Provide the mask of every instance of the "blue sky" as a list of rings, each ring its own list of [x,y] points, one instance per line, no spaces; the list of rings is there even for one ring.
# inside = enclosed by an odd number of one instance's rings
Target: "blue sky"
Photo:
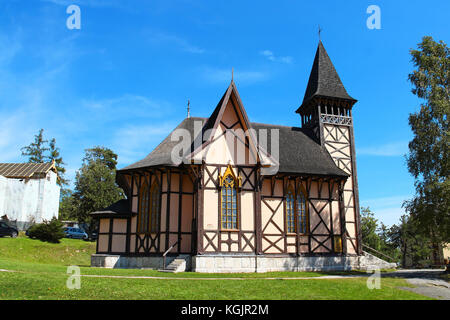
[[[119,156],[119,168],[143,158],[185,117],[187,99],[191,101],[191,115],[206,117],[211,113],[230,81],[232,66],[239,92],[251,121],[296,126],[300,126],[300,117],[294,113],[302,101],[318,42],[318,24],[323,28],[322,40],[348,92],[359,101],[354,108],[355,133],[361,205],[371,207],[378,219],[389,225],[395,223],[403,212],[400,205],[414,193],[413,179],[408,173],[404,158],[411,135],[407,120],[408,114],[417,110],[420,102],[412,93],[407,77],[412,70],[409,53],[426,34],[449,43],[448,13],[450,6],[448,1],[268,1],[209,1],[30,0],[0,0],[0,162],[21,162],[20,148],[30,143],[39,129],[44,128],[46,137],[56,139],[68,168],[68,177],[73,179],[76,170],[80,167],[84,149],[97,145],[110,146]],[[66,8],[73,3],[81,8],[81,30],[68,30]],[[381,30],[369,30],[366,25],[368,5],[379,5],[381,12]]]

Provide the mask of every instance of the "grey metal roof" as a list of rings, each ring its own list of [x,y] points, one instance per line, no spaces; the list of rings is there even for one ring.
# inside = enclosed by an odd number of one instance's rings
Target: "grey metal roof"
[[[271,129],[278,129],[280,142],[279,153],[279,172],[300,174],[317,175],[328,175],[344,177],[348,176],[345,172],[338,168],[325,148],[320,145],[310,138],[309,133],[307,129],[267,124],[251,123],[251,127],[256,130],[259,137],[259,130],[264,129],[268,129],[267,150],[270,154],[271,149],[270,138]],[[179,143],[178,141],[171,141],[170,134],[147,156],[141,160],[118,171],[158,166],[176,166],[171,159],[171,154],[173,147]],[[208,118],[187,118],[178,125],[176,129],[180,128],[188,130],[193,138],[194,135],[194,121],[200,121],[204,124],[207,122]]]
[[[303,104],[307,102],[316,96],[337,98],[355,101],[347,92],[338,74],[321,41],[320,40],[316,53],[310,76],[303,100]]]
[[[46,174],[53,169],[56,173],[56,169],[53,162],[46,163],[0,163],[0,175],[9,178],[23,179],[30,178],[36,174]]]

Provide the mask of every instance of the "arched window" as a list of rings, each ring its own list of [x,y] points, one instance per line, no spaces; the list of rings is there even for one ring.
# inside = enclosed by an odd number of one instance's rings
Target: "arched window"
[[[237,185],[236,180],[231,173],[226,173],[223,178],[221,194],[221,200],[222,204],[221,211],[221,223],[222,229],[230,230],[234,230],[238,229],[238,221],[237,198],[237,190],[236,192]]]
[[[160,202],[160,192],[158,184],[155,181],[149,191],[148,183],[145,183],[141,189],[139,200],[138,230],[139,233],[145,233],[149,232],[154,233],[159,231],[159,224]]]
[[[289,188],[286,195],[286,225],[287,233],[292,233],[307,234],[309,230],[308,229],[308,213],[307,209],[306,198],[302,190],[298,190],[296,197],[292,188]]]

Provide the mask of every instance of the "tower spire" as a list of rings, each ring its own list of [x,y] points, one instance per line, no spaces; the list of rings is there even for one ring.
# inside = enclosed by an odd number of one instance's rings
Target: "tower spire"
[[[304,97],[302,105],[305,105],[311,101],[314,97],[324,97],[328,98],[346,100],[354,103],[356,100],[351,97],[347,92],[331,60],[326,51],[322,42],[320,40],[316,53],[310,76]]]

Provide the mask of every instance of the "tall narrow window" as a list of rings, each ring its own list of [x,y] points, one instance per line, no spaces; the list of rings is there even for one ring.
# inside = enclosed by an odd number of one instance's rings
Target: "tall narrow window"
[[[150,205],[150,219],[149,224],[150,232],[154,233],[159,231],[159,225],[160,203],[160,191],[159,187],[157,183],[154,183],[151,190]]]
[[[238,229],[238,220],[237,201],[236,182],[234,178],[230,173],[224,177],[223,181],[222,190],[222,196],[221,200],[222,204],[221,217],[222,229],[233,230]]]
[[[145,226],[148,226],[148,222],[149,202],[149,192],[147,183],[145,183],[142,187],[140,193],[139,200],[138,231],[140,233],[144,233],[148,231],[148,228]]]
[[[296,233],[295,211],[295,200],[294,195],[291,189],[289,189],[286,198],[286,218],[287,232],[290,233]]]
[[[304,195],[302,191],[300,189],[297,196],[297,208],[298,222],[299,232],[300,234],[304,234],[308,233],[308,219],[306,205],[306,200]]]
[[[150,190],[146,182],[141,190],[140,195],[139,201],[138,230],[139,233],[144,233],[151,232],[153,233],[158,232],[159,226],[160,200],[160,192],[158,184],[155,182],[152,186]]]
[[[307,234],[309,230],[308,229],[308,215],[306,203],[306,198],[303,192],[300,189],[295,197],[293,190],[289,188],[286,195],[286,206],[285,210],[286,216],[286,225],[287,233],[292,233]]]

